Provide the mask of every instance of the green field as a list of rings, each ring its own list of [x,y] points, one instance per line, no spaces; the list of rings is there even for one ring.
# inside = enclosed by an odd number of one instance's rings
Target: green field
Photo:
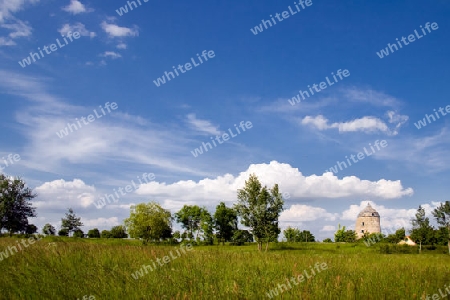
[[[45,238],[0,262],[0,299],[80,299],[84,296],[93,296],[97,299],[269,299],[268,293],[280,284],[285,284],[285,290],[273,299],[423,299],[450,284],[450,258],[445,247],[439,247],[434,250],[425,250],[423,254],[380,254],[380,244],[368,247],[363,244],[306,243],[300,244],[273,243],[267,253],[257,251],[256,245],[236,246],[199,246],[164,264],[136,279],[131,276],[144,265],[149,265],[158,258],[162,259],[177,250],[181,246],[142,246],[138,241],[128,240],[59,238]],[[298,277],[305,269],[310,276],[301,282],[288,287],[287,278]],[[17,238],[0,238],[0,252],[12,245],[16,245]],[[312,276],[310,269],[317,263],[326,264],[327,268]]]

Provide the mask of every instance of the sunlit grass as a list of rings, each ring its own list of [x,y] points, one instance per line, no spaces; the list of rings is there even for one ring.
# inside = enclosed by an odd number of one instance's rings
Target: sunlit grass
[[[378,245],[367,247],[362,244],[323,244],[319,243],[271,245],[271,251],[259,254],[255,245],[237,246],[199,246],[136,280],[130,276],[145,264],[167,255],[180,246],[143,246],[136,240],[95,240],[46,238],[0,262],[0,273],[2,277],[0,284],[0,299],[80,299],[85,295],[93,295],[99,299],[268,299],[267,293],[290,278],[310,269],[316,263],[327,263],[328,269],[282,293],[277,299],[425,299],[423,295],[437,293],[438,289],[450,283],[450,256],[445,254],[445,247],[419,254],[379,254]],[[14,245],[16,239],[0,238],[0,252],[9,245]],[[54,241],[55,246],[48,245]]]

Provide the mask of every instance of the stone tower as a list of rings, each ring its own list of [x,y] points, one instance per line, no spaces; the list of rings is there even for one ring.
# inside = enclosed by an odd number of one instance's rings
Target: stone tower
[[[356,222],[355,230],[358,238],[360,238],[366,233],[381,233],[380,220],[380,215],[375,209],[371,207],[370,203],[368,203],[367,207],[362,210],[358,215]]]

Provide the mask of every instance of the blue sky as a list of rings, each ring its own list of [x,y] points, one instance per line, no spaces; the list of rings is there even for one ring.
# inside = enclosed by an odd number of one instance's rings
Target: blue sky
[[[94,227],[106,229],[119,224],[128,216],[130,204],[156,200],[174,213],[185,204],[205,205],[211,212],[221,200],[231,206],[236,200],[236,190],[242,187],[249,174],[254,173],[267,185],[279,184],[286,197],[285,210],[281,216],[281,227],[294,226],[310,230],[320,239],[332,237],[338,223],[353,227],[357,213],[370,201],[380,213],[383,227],[388,228],[407,223],[421,204],[430,212],[439,202],[448,200],[449,158],[448,154],[450,117],[442,115],[419,129],[414,124],[450,104],[446,84],[450,69],[448,36],[450,4],[442,0],[431,4],[415,1],[364,2],[352,1],[313,1],[298,12],[255,35],[251,30],[275,14],[294,9],[294,1],[249,1],[233,4],[213,0],[181,2],[145,1],[121,16],[115,11],[127,5],[127,1],[49,0],[0,0],[0,127],[1,131],[0,158],[18,154],[21,159],[7,166],[0,160],[4,174],[22,177],[39,195],[33,203],[39,216],[31,222],[41,227],[48,222],[59,228],[61,218],[70,206],[82,217],[85,231]],[[142,178],[143,173],[154,173],[154,179],[138,186],[117,201],[98,208],[94,205],[101,197]],[[294,105],[289,102],[296,95],[344,70],[351,74]],[[329,169],[384,139],[388,145],[334,174]],[[217,135],[221,136],[230,130],[237,135],[196,157],[191,152]],[[100,111],[101,106],[107,113],[61,138],[57,135],[69,124]],[[153,82],[176,67],[193,61],[199,65],[157,87]],[[56,43],[57,38],[63,46],[24,67],[19,64],[33,52]],[[421,37],[382,58],[376,54],[403,37],[416,33]],[[214,50],[214,56],[200,64],[196,54]],[[238,134],[235,128],[242,121],[251,122],[252,127]],[[438,24],[425,35],[421,30],[428,22]],[[62,34],[67,38],[70,32],[81,36],[64,44]],[[106,103],[117,103],[116,109],[105,110]]]

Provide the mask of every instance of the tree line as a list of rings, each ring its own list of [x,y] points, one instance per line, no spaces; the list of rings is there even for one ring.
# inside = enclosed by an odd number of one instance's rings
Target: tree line
[[[228,242],[234,245],[241,245],[247,242],[256,242],[258,250],[262,250],[264,243],[266,252],[270,242],[276,242],[280,233],[279,217],[283,209],[284,202],[277,183],[270,189],[260,183],[256,175],[252,174],[245,182],[244,188],[237,190],[237,203],[232,207],[227,207],[223,201],[217,205],[213,215],[206,208],[195,205],[185,205],[173,215],[156,202],[142,203],[131,207],[130,216],[124,220],[124,225],[115,226],[110,230],[105,230],[101,232],[96,228],[92,229],[86,234],[79,228],[83,226],[80,218],[76,216],[71,208],[61,220],[61,228],[57,235],[64,236],[100,238],[124,238],[128,237],[141,239],[145,244],[151,242],[175,242],[187,240],[193,243],[211,245],[215,242],[224,244]],[[15,233],[32,234],[37,232],[37,226],[28,223],[28,218],[38,216],[30,201],[38,196],[28,188],[23,180],[19,178],[10,178],[0,173],[0,231],[5,230],[11,235]],[[440,227],[436,229],[430,225],[430,219],[426,217],[424,208],[419,206],[415,218],[411,220],[412,228],[410,232],[411,239],[420,245],[420,250],[423,245],[442,244],[446,242],[450,253],[450,201],[446,201],[432,211],[433,216]],[[313,242],[316,238],[308,231],[289,227],[283,232],[285,239],[289,242]],[[335,234],[335,242],[357,242],[356,232],[339,226]],[[377,234],[377,239],[389,242],[397,242],[405,238],[405,229],[401,228],[394,233],[389,235]],[[47,235],[55,235],[57,230],[50,224],[45,224],[42,231]],[[173,232],[172,227],[173,220],[179,223],[183,230]],[[373,234],[365,233],[361,240],[366,241],[374,238]],[[239,220],[248,230],[238,228]],[[331,242],[331,239],[325,239],[324,242]]]
[[[97,228],[91,229],[86,236],[80,228],[84,225],[71,208],[61,220],[61,228],[57,234],[61,236],[86,237],[122,238],[127,237],[141,239],[145,244],[151,242],[174,242],[188,240],[192,243],[211,245],[216,241],[223,244],[229,242],[234,245],[241,245],[247,242],[256,242],[260,251],[266,243],[266,251],[270,242],[276,241],[280,232],[278,220],[283,208],[284,202],[277,183],[270,189],[260,183],[256,175],[252,174],[246,182],[245,186],[237,191],[237,203],[232,207],[227,207],[223,201],[217,207],[213,215],[206,208],[195,205],[185,205],[173,215],[156,202],[142,203],[131,207],[130,216],[124,220],[124,225],[116,226],[109,230],[105,230],[100,233]],[[37,227],[28,223],[28,218],[37,216],[35,210],[31,205],[31,200],[36,197],[20,178],[12,179],[0,174],[0,230],[7,230],[11,236],[14,233],[33,233],[37,232]],[[49,235],[56,235],[56,229],[50,224],[44,224],[43,233]],[[179,223],[184,230],[173,232],[172,227],[173,220]],[[239,220],[248,230],[238,228]]]

